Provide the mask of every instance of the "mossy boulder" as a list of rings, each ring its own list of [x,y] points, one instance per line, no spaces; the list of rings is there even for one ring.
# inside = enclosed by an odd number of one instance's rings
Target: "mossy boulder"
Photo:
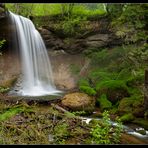
[[[124,115],[120,117],[121,122],[129,122],[135,119],[134,115],[131,113],[126,113],[128,114],[124,114]]]
[[[137,124],[147,130],[148,130],[148,120],[147,119],[139,118],[135,118],[132,122],[132,123]]]
[[[88,86],[81,86],[79,87],[80,91],[81,91],[91,96],[93,96],[97,94],[97,92],[92,88]]]
[[[103,81],[97,84],[96,87],[97,92],[100,97],[102,94],[106,94],[109,101],[112,101],[110,102],[115,103],[125,97],[128,97],[129,95],[128,88],[124,82],[125,81],[119,80],[110,80],[106,81]]]
[[[143,117],[144,115],[143,99],[143,96],[134,96],[127,98],[123,98],[119,103],[118,109],[119,113],[120,114],[122,115],[126,113],[130,113],[129,112],[133,114],[134,116],[139,117]]]
[[[99,103],[101,111],[105,110],[106,109],[110,109],[112,107],[112,103],[108,100],[106,95],[104,94],[102,95],[101,96],[101,97],[97,99],[96,103]]]
[[[74,111],[80,111],[93,112],[95,107],[95,101],[94,97],[92,97],[84,93],[74,92],[76,93],[71,93],[66,95],[63,97],[61,102],[63,106],[65,106]]]

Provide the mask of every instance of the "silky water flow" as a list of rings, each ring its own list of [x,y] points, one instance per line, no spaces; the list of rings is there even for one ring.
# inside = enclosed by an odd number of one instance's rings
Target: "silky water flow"
[[[49,57],[44,43],[40,34],[36,29],[34,25],[31,20],[22,16],[14,14],[15,13],[10,12],[10,16],[11,20],[15,24],[17,35],[19,50],[21,58],[21,64],[22,80],[21,84],[20,89],[17,93],[18,95],[25,96],[38,96],[53,95],[59,93],[60,91],[56,89],[53,78],[52,73],[51,65]]]

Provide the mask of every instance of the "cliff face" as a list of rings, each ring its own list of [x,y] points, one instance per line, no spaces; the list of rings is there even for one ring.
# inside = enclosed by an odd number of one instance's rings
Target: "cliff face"
[[[122,43],[120,39],[116,37],[114,33],[109,27],[109,22],[107,18],[105,18],[95,21],[83,22],[86,24],[78,35],[68,36],[65,35],[62,29],[57,29],[53,27],[58,22],[49,22],[49,25],[37,27],[38,30],[43,38],[44,41],[48,50],[52,65],[54,78],[56,85],[59,88],[65,90],[72,90],[76,88],[78,78],[86,74],[89,68],[89,61],[81,53],[88,49],[95,49],[99,50],[99,48],[103,48],[105,47],[118,45]],[[0,80],[0,84],[3,84],[7,80],[12,80],[17,77],[20,73],[20,60],[17,56],[15,50],[17,51],[18,47],[13,44],[16,40],[14,35],[15,31],[15,25],[11,22],[7,14],[2,13],[0,20],[0,40],[5,38],[6,42],[2,54],[3,54],[0,59],[0,69],[1,75]],[[36,25],[34,21],[33,19],[34,24]],[[75,75],[75,71],[77,72]]]
[[[122,42],[122,40],[118,38],[110,28],[109,26],[109,22],[106,17],[105,19],[101,19],[96,21],[83,22],[86,24],[81,32],[77,35],[69,36],[69,37],[65,35],[63,31],[61,29],[57,29],[57,30],[53,27],[54,25],[43,26],[39,28],[38,29],[41,34],[48,49],[53,50],[61,50],[61,49],[67,52],[67,53],[74,54],[80,53],[88,49],[96,49],[113,46],[120,45]]]
[[[46,26],[44,25],[44,19],[39,21],[43,21],[41,25],[43,26],[37,26],[36,18],[32,20],[38,30],[43,38],[44,41],[47,48],[47,49],[52,50],[61,50],[61,49],[68,53],[73,54],[75,54],[83,52],[88,49],[96,49],[113,46],[120,45],[122,42],[122,40],[118,38],[109,26],[110,23],[108,18],[105,16],[98,19],[96,20],[82,21],[83,27],[78,26],[77,25],[75,31],[76,29],[77,34],[74,34],[69,36],[65,34],[63,29],[59,27],[57,29],[57,26],[61,23],[59,22],[63,20],[51,20],[47,22],[45,22]],[[0,35],[0,40],[4,39],[7,41],[4,48],[7,50],[7,48],[11,45],[13,45],[14,38],[11,34],[15,33],[15,26],[10,21],[8,13],[2,4],[2,6],[1,6],[0,4],[0,31],[1,37]]]

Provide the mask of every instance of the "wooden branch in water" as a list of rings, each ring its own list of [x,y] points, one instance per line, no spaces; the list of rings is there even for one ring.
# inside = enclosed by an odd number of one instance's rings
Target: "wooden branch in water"
[[[58,105],[56,105],[52,103],[51,102],[51,106],[60,111],[64,113],[67,112],[68,112],[71,113]]]

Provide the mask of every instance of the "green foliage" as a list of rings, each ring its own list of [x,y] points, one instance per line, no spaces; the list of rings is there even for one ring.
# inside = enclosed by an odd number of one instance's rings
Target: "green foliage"
[[[32,15],[37,16],[54,15],[54,16],[59,15],[62,17],[70,17],[71,15],[78,16],[78,15],[83,16],[89,16],[100,15],[104,15],[106,14],[106,10],[104,9],[103,4],[96,4],[96,9],[91,9],[88,4],[87,6],[83,4],[70,3],[60,4],[43,4],[25,3],[16,3],[14,4],[10,3],[5,6],[10,10],[14,12],[20,13],[18,14],[25,15],[27,12],[27,15],[30,11]],[[33,10],[30,10],[31,9]],[[22,11],[23,10],[25,11]]]
[[[54,131],[56,138],[67,137],[69,134],[68,128],[68,124],[64,123],[61,124],[54,127]]]
[[[128,96],[129,95],[128,88],[125,83],[124,81],[120,80],[110,80],[108,81],[103,81],[99,83],[96,85],[96,89],[99,95],[99,96],[103,94],[106,94],[108,99],[113,103],[115,103],[119,100],[123,98],[124,96]]]
[[[140,95],[135,93],[135,94],[130,97],[124,98],[120,101],[118,108],[118,112],[119,110],[120,114],[129,113],[129,112],[134,114],[135,113],[141,113],[142,116],[143,104],[143,99],[144,101],[143,95]]]
[[[99,68],[104,69],[109,69],[110,71],[114,71],[116,70],[116,72],[118,68],[117,68],[118,67],[114,65],[121,63],[119,64],[122,64],[127,53],[127,50],[129,49],[124,48],[124,46],[122,47],[116,47],[111,50],[103,49],[98,50],[100,51],[91,52],[93,53],[88,56],[91,58],[91,63],[92,63],[94,67],[99,66]],[[109,67],[112,66],[111,68]],[[115,70],[115,66],[116,68]]]
[[[120,117],[121,122],[128,122],[134,120],[134,117],[132,113],[126,113],[128,114],[124,114],[124,115]]]
[[[89,80],[84,78],[82,78],[78,81],[78,85],[80,90],[81,91],[91,96],[92,94],[92,96],[96,95],[97,92],[96,92],[94,88],[90,86],[92,84],[89,84]]]
[[[126,4],[124,8],[124,10],[120,16],[121,17],[119,17],[113,21],[113,26],[115,26],[118,31],[117,30],[117,35],[125,39],[126,43],[141,41],[146,41],[148,37],[147,34],[146,25],[147,27],[147,18],[148,10],[147,12],[148,5],[146,4]]]
[[[16,107],[17,108],[12,108],[5,112],[0,115],[0,121],[2,121],[6,120],[10,118],[18,113],[22,112],[24,110],[22,108]]]
[[[62,31],[63,30],[65,34],[72,35],[78,34],[83,26],[83,21],[87,20],[85,18],[75,17],[77,18],[73,18],[65,19],[65,21],[63,21],[61,25],[63,26],[58,25],[60,26],[58,27],[62,27]]]
[[[109,90],[107,89],[116,90],[121,89],[127,91],[128,91],[128,89],[124,81],[120,80],[108,80],[110,81],[106,81],[100,82],[100,83],[96,85],[96,89],[99,90]]]
[[[121,133],[123,129],[122,124],[119,119],[117,120],[116,120],[118,124],[117,125],[117,126],[113,128],[110,121],[111,121],[109,117],[108,111],[104,111],[103,113],[103,117],[101,121],[101,124],[97,123],[94,127],[93,126],[90,133],[92,137],[91,140],[93,145],[94,144],[114,144],[119,143],[121,135]]]
[[[0,40],[0,50],[4,44],[5,44],[6,40],[4,39],[2,40]],[[2,52],[0,51],[0,55],[2,55]]]
[[[4,39],[0,41],[0,50],[6,41],[5,39]]]
[[[75,114],[74,115],[78,116],[82,116],[87,115],[87,112],[85,111],[76,111],[71,113]]]
[[[147,119],[139,118],[135,118],[132,122],[132,123],[137,124],[142,127],[146,129],[147,131],[148,129],[148,120]]]
[[[118,17],[122,14],[123,10],[123,8],[124,4],[107,4],[106,7],[107,13],[111,19],[114,19]]]
[[[92,70],[89,74],[88,77],[90,80],[93,86],[96,86],[96,84],[102,82],[100,81],[105,81],[109,80],[114,79],[114,74],[112,73],[110,73],[106,71],[101,69],[102,70],[98,69],[94,69],[96,70]]]
[[[5,87],[0,86],[0,93],[5,93],[9,91],[10,89],[11,88]]]
[[[88,86],[81,86],[79,87],[80,91],[82,91],[87,94],[91,96],[92,94],[92,96],[96,95],[97,92],[92,88]]]
[[[88,79],[86,78],[81,78],[80,80],[79,78],[78,85],[81,86],[89,86],[90,85]]]
[[[103,93],[100,97],[100,98],[97,99],[97,103],[101,104],[100,105],[100,108],[102,111],[107,109],[111,109],[112,105],[112,103],[108,100],[106,95],[104,94]]]

